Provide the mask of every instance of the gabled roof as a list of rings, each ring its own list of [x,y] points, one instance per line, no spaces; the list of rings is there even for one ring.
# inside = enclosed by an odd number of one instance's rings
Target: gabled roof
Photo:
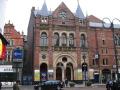
[[[66,5],[64,2],[60,2],[62,3],[53,11],[52,15],[56,17],[57,16],[59,12],[64,11],[67,13],[67,16],[74,17],[74,15],[71,11]]]
[[[76,11],[75,16],[79,18],[84,19],[85,17],[79,4],[79,1],[78,4]]]
[[[98,18],[92,15],[91,15],[87,17],[88,21],[91,22],[102,23],[102,22],[103,21]]]

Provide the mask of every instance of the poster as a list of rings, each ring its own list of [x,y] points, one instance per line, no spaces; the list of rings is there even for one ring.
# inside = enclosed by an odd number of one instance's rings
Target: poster
[[[78,69],[78,80],[82,80],[82,69]]]
[[[40,71],[38,70],[34,70],[34,81],[40,81]]]

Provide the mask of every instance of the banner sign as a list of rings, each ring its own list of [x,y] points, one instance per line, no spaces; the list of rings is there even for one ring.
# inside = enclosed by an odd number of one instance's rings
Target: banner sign
[[[23,58],[23,50],[19,48],[17,48],[13,50],[13,62],[22,62]]]

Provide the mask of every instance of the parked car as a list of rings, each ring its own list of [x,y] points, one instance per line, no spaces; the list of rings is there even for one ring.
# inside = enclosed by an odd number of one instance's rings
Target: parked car
[[[42,83],[46,82],[44,81],[40,81],[38,84],[38,82],[34,84],[34,90],[39,90],[40,86],[41,88]]]
[[[35,90],[39,90],[40,86],[41,88],[41,90],[60,90],[64,87],[64,83],[59,80],[50,80],[46,81],[41,83],[42,84],[36,85],[34,87]]]
[[[59,80],[51,80],[47,81],[41,84],[41,90],[61,90],[63,88],[64,84]]]

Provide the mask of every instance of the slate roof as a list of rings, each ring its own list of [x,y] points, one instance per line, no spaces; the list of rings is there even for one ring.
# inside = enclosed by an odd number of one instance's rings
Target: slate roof
[[[110,28],[110,23],[104,23],[104,25],[102,20],[98,18],[93,15],[91,15],[87,17],[87,19],[89,22],[89,26],[92,27],[97,27],[101,28],[105,27],[106,28]],[[118,24],[114,24],[114,28],[119,29],[120,27],[120,25]]]
[[[48,10],[46,3],[45,1],[41,9],[40,14],[43,16],[48,16],[49,15]]]
[[[85,17],[79,4],[79,1],[78,4],[76,11],[75,16],[79,18],[84,19]]]
[[[101,20],[93,15],[89,15],[91,16],[87,16],[87,20],[90,22],[102,23],[102,20]]]
[[[87,19],[89,22],[89,26],[92,27],[97,27],[102,28],[103,26],[103,22],[102,24],[103,21],[96,17],[92,15],[85,17],[80,6],[79,1],[78,3],[78,7],[77,5],[76,13],[74,15],[79,18],[82,19],[88,18]],[[34,13],[36,15],[48,16],[52,14],[52,13],[53,12],[49,11],[48,10],[45,0],[43,4],[43,5],[41,9],[42,10],[35,10]],[[114,28],[120,28],[120,25],[116,24],[114,24]],[[106,27],[109,28],[110,24],[106,23]],[[63,1],[62,4],[64,4]]]
[[[42,10],[37,10],[35,13],[36,15],[47,16],[49,15],[49,13],[45,0],[43,4],[43,5],[41,9]]]

